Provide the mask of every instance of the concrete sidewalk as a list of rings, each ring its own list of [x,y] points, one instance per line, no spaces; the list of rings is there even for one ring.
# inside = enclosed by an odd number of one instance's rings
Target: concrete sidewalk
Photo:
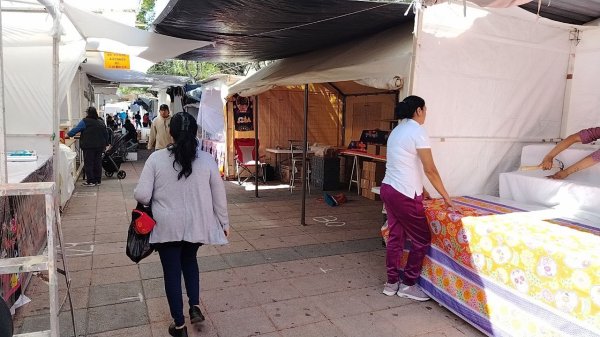
[[[261,199],[254,198],[254,192],[226,181],[232,230],[228,246],[201,246],[198,257],[201,274],[201,302],[207,319],[198,329],[188,325],[190,336],[218,336],[222,337],[255,336],[376,336],[380,337],[437,336],[483,336],[479,332],[433,301],[418,303],[395,296],[387,298],[381,291],[385,278],[384,254],[379,233],[381,222],[381,202],[372,201],[349,194],[349,202],[334,209],[324,204],[315,193],[307,199],[307,226],[300,226],[300,192],[289,193],[288,189],[273,189],[261,191]],[[62,227],[67,250],[67,260],[72,279],[77,331],[80,336],[165,337],[171,320],[165,295],[161,267],[156,252],[136,266],[124,254],[130,211],[136,205],[132,194],[144,161],[123,164],[128,176],[125,180],[105,179],[100,187],[82,187],[79,182],[75,193],[62,216]],[[33,301],[17,311],[16,319],[17,331],[22,333],[48,329],[48,288],[40,279],[34,277],[26,293]],[[61,336],[73,336],[70,314],[67,306],[61,315]],[[337,218],[336,223],[328,224],[312,220],[331,220]]]

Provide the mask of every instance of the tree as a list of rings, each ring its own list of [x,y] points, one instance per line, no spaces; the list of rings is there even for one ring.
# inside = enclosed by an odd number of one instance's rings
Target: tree
[[[155,14],[154,10],[155,4],[155,0],[142,0],[140,4],[140,9],[136,16],[136,26],[147,31],[154,19]]]
[[[185,76],[189,77],[195,81],[199,81],[215,74],[228,74],[245,76],[253,67],[257,71],[269,62],[244,63],[236,62],[220,63],[197,61],[173,60],[166,60],[155,64],[146,72],[150,74]],[[141,28],[148,30],[153,21],[155,16],[155,0],[141,0],[140,7],[136,17],[136,25]]]

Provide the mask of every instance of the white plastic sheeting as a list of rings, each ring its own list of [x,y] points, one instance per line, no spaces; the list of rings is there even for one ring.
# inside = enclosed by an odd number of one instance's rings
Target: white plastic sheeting
[[[82,68],[88,73],[103,80],[124,83],[148,84],[155,86],[178,85],[186,83],[177,78],[165,78],[161,80],[146,75],[146,71],[155,63],[166,59],[173,58],[188,51],[210,45],[210,42],[180,39],[138,29],[106,18],[96,14],[84,11],[68,4],[64,4],[64,12],[87,41],[86,48],[86,56],[87,62],[82,64]],[[130,55],[130,70],[104,69],[104,52],[112,52]]]
[[[222,141],[225,137],[224,109],[228,90],[226,84],[219,80],[217,80],[201,86],[202,92],[197,121],[198,124],[202,130],[211,134],[213,139]]]
[[[555,168],[550,171],[535,170],[531,171],[517,171],[500,174],[500,197],[504,199],[510,199],[532,204],[542,205],[548,207],[553,207],[584,211],[600,216],[600,174],[600,166],[596,165],[585,170],[572,174],[565,180],[557,180],[547,179],[546,176],[554,173],[559,169]],[[520,162],[521,166],[538,165],[546,154],[553,148],[554,144],[527,145],[523,149]],[[570,166],[595,151],[598,147],[584,146],[566,149],[555,158],[564,162],[565,167]]]
[[[64,6],[64,12],[74,23],[82,35],[88,38],[87,50],[92,51],[107,51],[121,53],[139,57],[155,63],[166,59],[173,58],[188,51],[206,46],[212,43],[201,41],[175,38],[142,30],[114,21],[105,18],[99,15],[84,11],[65,3]]]
[[[299,85],[307,83],[325,83],[330,82],[364,80],[373,85],[379,85],[381,89],[389,89],[390,83],[398,83],[397,78],[403,79],[408,77],[410,70],[410,63],[412,55],[412,25],[408,26],[405,25],[393,28],[360,41],[355,41],[338,46],[277,61],[230,87],[229,92],[247,96],[255,95],[278,86]]]
[[[576,48],[576,53],[570,100],[568,120],[566,127],[566,136],[586,128],[600,126],[600,28],[582,31],[579,35],[580,41]]]
[[[41,13],[3,12],[2,29],[4,61],[4,74],[6,121],[7,149],[12,150],[24,148],[33,149],[42,154],[51,154],[53,149],[50,137],[53,131],[52,112],[52,39],[53,19],[49,14]],[[83,57],[85,42],[70,23],[66,20],[62,25],[62,34],[59,49],[59,101],[63,100],[75,74],[77,68]],[[42,8],[38,3],[37,7]]]
[[[64,144],[60,144],[59,151],[59,180],[60,202],[61,207],[65,206],[66,202],[68,201],[71,196],[73,192],[75,187],[75,183],[73,174],[75,167],[75,161],[77,154]]]
[[[569,34],[570,26],[548,21],[518,8],[504,9],[484,9],[474,6],[469,7],[465,18],[462,5],[442,5],[426,8],[423,13],[422,29],[419,33],[413,93],[424,98],[429,109],[425,126],[430,136],[435,159],[449,193],[453,195],[478,194],[498,194],[498,173],[514,170],[518,165],[521,148],[524,143],[559,137],[570,47]]]

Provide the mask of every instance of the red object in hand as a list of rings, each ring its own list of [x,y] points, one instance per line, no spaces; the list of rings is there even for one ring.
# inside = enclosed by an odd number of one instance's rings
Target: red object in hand
[[[131,212],[137,215],[137,217],[134,221],[134,229],[137,234],[144,235],[149,234],[153,229],[156,223],[155,220],[146,213],[136,209]]]
[[[64,130],[60,130],[59,135],[60,139],[65,139],[65,132]]]

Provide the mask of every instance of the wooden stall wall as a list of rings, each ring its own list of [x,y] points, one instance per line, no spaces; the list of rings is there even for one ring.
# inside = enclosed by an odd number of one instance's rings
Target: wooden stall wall
[[[369,129],[373,129],[390,130],[390,120],[394,117],[395,95],[390,94],[387,95],[348,96],[346,99],[346,125],[345,142],[344,146],[346,146],[353,140],[359,140],[361,135],[362,130]]]
[[[258,115],[259,119],[259,140],[260,146],[259,153],[268,162],[274,164],[275,159],[273,155],[266,152],[265,148],[274,148],[278,146],[288,148],[288,140],[302,140],[303,136],[304,114],[304,91],[302,87],[281,87],[266,92],[259,95]],[[341,100],[324,86],[316,85],[311,85],[309,93],[308,142],[311,144],[316,143],[329,144],[335,146],[341,146]],[[233,105],[230,101],[227,106],[227,129],[228,163],[229,167],[228,176],[232,178],[235,174],[233,138],[254,138],[254,131],[240,132],[234,130],[233,119]]]

